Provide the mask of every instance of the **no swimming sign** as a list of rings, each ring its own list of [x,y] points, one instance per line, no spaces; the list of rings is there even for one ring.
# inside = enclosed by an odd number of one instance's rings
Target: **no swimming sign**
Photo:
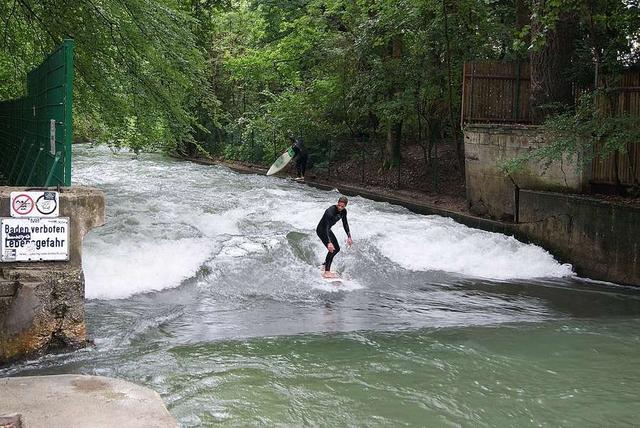
[[[10,217],[58,217],[59,213],[59,201],[58,192],[52,191],[26,191],[22,192],[11,192],[10,199]]]
[[[1,218],[0,223],[0,261],[5,262],[36,261],[64,261],[69,259],[69,218]]]

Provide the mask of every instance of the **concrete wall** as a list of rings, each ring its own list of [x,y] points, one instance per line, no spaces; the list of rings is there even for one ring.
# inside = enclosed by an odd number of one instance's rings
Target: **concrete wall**
[[[93,228],[105,224],[105,205],[103,193],[99,190],[82,187],[62,188],[59,195],[60,217],[69,217],[70,229],[69,262],[22,262],[0,263],[0,363],[23,357],[54,348],[83,346],[87,339],[84,313],[84,277],[82,269],[82,241],[87,232]],[[28,189],[12,187],[0,187],[0,217],[9,217],[10,192]]]
[[[549,192],[522,190],[520,196],[518,230],[528,239],[546,248],[557,257],[572,264],[581,276],[613,282],[640,286],[640,208],[619,204],[578,195],[573,195]]]
[[[522,189],[547,190],[565,192],[583,192],[588,184],[587,170],[580,171],[574,162],[567,160],[549,165],[530,163],[519,173],[511,177],[506,176],[500,167],[502,163],[541,147],[544,143],[537,133],[537,127],[520,125],[493,125],[474,124],[466,126],[464,130],[466,189],[471,211],[475,214],[502,220],[514,220],[514,215],[516,186]]]

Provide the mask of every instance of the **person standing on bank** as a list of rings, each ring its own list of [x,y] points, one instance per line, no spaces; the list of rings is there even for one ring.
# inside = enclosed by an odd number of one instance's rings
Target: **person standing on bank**
[[[317,234],[327,249],[328,251],[323,267],[323,277],[328,278],[333,278],[338,276],[330,270],[333,259],[340,249],[337,239],[331,230],[331,227],[336,224],[338,220],[342,220],[343,227],[347,235],[347,245],[351,246],[353,242],[350,233],[347,217],[347,212],[346,207],[348,200],[345,196],[341,196],[338,200],[337,204],[329,207],[324,213],[316,229]]]
[[[295,154],[295,156],[297,175],[296,180],[300,181],[304,181],[304,176],[306,171],[306,167],[308,159],[308,154],[304,146],[303,141],[300,137],[295,138],[293,135],[290,135],[290,139],[292,142],[292,148]]]

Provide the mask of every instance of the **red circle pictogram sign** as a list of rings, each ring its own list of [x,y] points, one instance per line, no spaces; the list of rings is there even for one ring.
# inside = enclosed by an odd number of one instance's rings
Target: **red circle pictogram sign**
[[[28,215],[33,209],[35,205],[34,201],[29,195],[25,194],[21,194],[14,198],[12,207],[15,213],[19,215]]]

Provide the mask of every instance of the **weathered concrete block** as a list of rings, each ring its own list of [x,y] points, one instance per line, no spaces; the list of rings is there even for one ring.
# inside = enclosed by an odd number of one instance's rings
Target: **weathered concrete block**
[[[15,281],[4,281],[0,279],[0,298],[4,298],[13,297],[15,293],[17,285]]]
[[[84,277],[81,264],[82,239],[91,228],[104,224],[104,196],[100,190],[81,187],[61,189],[60,198],[60,216],[69,217],[70,231],[69,262],[22,262],[0,263],[0,364],[16,359],[57,348],[79,347],[87,343],[84,306]],[[0,216],[9,217],[10,192],[26,189],[11,187],[2,187],[0,191]]]
[[[170,415],[160,397],[155,391],[123,380],[96,376],[70,375],[16,377],[0,379],[0,406],[4,412],[21,414],[24,426],[31,428],[66,427],[87,428],[128,427],[171,428],[178,427],[175,419]]]
[[[84,312],[84,280],[81,268],[57,267],[53,268],[14,269],[2,268],[3,274],[12,278],[16,285],[15,295],[9,300],[6,309],[0,315],[0,361],[8,361],[37,352],[58,348],[83,346],[87,341]],[[21,272],[27,272],[26,279],[21,277]]]
[[[524,190],[520,192],[519,216],[520,222],[517,228],[534,242],[550,250],[554,255],[573,264],[579,274],[587,277],[631,285],[640,285],[640,209],[584,196],[547,192]]]
[[[504,162],[537,149],[546,144],[539,135],[536,126],[512,125],[491,125],[475,124],[466,126],[464,131],[465,151],[465,166],[467,197],[472,212],[479,215],[488,215],[493,218],[511,221],[514,217],[516,188],[565,192],[582,192],[588,184],[588,171],[579,169],[576,164],[568,159],[549,165],[529,163],[522,172],[509,177],[500,168]]]

